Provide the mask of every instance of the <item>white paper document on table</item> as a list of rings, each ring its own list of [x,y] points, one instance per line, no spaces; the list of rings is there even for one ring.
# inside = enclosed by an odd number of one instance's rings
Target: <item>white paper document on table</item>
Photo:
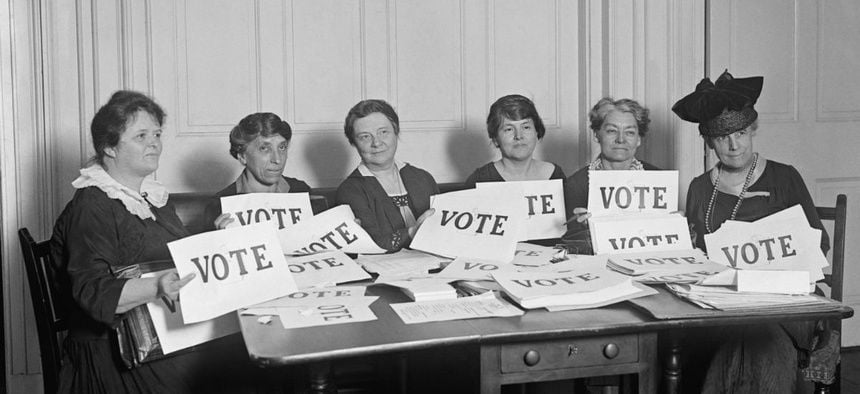
[[[366,286],[335,286],[333,287],[312,288],[302,290],[268,301],[253,305],[241,311],[242,315],[277,315],[276,308],[297,307],[332,302],[349,302],[350,299],[357,299],[365,297]]]
[[[521,316],[524,312],[491,292],[487,292],[476,296],[459,298],[451,300],[390,304],[391,308],[398,314],[405,324],[410,324],[475,318],[494,317]]]
[[[356,260],[367,272],[376,273],[381,277],[385,276],[391,278],[412,276],[416,274],[426,274],[429,270],[439,268],[443,262],[451,261],[451,259],[416,250],[408,249],[403,249],[397,252],[386,254],[361,254]]]
[[[341,300],[331,300],[309,305],[276,308],[282,325],[285,329],[329,325],[369,321],[378,319],[369,307],[378,297],[365,296],[358,298],[352,298]]]
[[[386,251],[378,246],[364,229],[355,222],[355,217],[349,205],[341,205],[325,211],[317,215],[303,220],[290,227],[278,232],[279,239],[284,253],[299,255],[316,253],[328,250],[341,250],[347,253],[385,253]]]
[[[372,277],[354,261],[341,251],[335,250],[311,255],[292,257],[287,257],[286,262],[299,289],[304,289],[314,287],[328,287],[343,283],[368,279]]]

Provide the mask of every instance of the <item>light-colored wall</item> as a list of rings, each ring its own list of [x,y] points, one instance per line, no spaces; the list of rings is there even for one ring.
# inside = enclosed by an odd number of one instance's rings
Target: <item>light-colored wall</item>
[[[682,191],[692,176],[702,171],[702,146],[691,125],[682,123],[668,111],[672,103],[698,81],[704,68],[704,10],[701,3],[682,0],[582,0],[467,0],[419,1],[389,0],[267,1],[187,0],[99,1],[2,0],[0,6],[0,118],[2,145],[0,195],[7,372],[11,392],[28,391],[40,384],[37,340],[15,232],[27,226],[39,240],[48,238],[53,221],[73,192],[69,184],[91,153],[88,133],[89,119],[117,88],[137,89],[151,94],[167,111],[165,147],[157,177],[173,191],[214,191],[233,180],[240,168],[227,153],[227,132],[244,114],[267,110],[283,116],[295,128],[286,174],[307,180],[313,186],[335,186],[359,161],[342,134],[342,120],[349,107],[362,98],[385,98],[396,107],[401,117],[402,136],[398,157],[430,171],[441,182],[462,181],[474,168],[496,158],[484,128],[487,106],[503,94],[520,93],[533,98],[549,130],[537,153],[539,157],[560,164],[568,174],[592,158],[593,142],[584,120],[589,106],[602,96],[633,97],[652,109],[652,129],[640,157],[665,168],[680,168]]]

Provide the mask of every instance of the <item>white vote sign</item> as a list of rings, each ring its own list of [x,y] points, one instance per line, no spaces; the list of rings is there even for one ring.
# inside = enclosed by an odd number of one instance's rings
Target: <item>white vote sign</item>
[[[734,222],[713,233],[705,235],[705,241],[711,260],[739,269],[808,271],[812,282],[824,278],[821,269],[828,264],[820,248],[821,231],[810,227],[800,205],[796,205],[778,213],[773,217],[766,217],[755,222],[745,223]]]
[[[341,251],[336,250],[310,255],[287,258],[286,263],[292,273],[297,285],[301,289],[316,287],[332,286],[337,284],[372,278],[369,274],[358,264]]]
[[[634,213],[644,213],[657,212],[668,213],[678,210],[678,180],[679,174],[677,170],[663,171],[622,171],[600,170],[598,171],[589,171],[589,191],[588,210],[594,217]]]
[[[180,278],[192,273],[197,275],[180,292],[183,303],[183,320],[186,324],[208,320],[243,307],[272,299],[294,292],[297,288],[286,262],[274,228],[269,224],[262,223],[194,235],[167,244]]]
[[[221,198],[222,212],[230,214],[242,226],[254,223],[273,221],[281,229],[287,228],[307,218],[313,216],[308,193],[251,193],[224,197]]]
[[[447,265],[446,268],[437,274],[440,277],[461,280],[493,280],[492,274],[496,273],[506,272],[513,273],[517,272],[515,267],[508,263],[502,263],[477,259],[458,257]]]
[[[341,250],[347,253],[365,253],[370,254],[387,252],[385,250],[377,246],[368,233],[355,222],[355,216],[348,205],[340,205],[302,221],[291,227],[280,231],[278,235],[283,251],[288,254],[301,255],[333,250]]]
[[[147,303],[148,309],[163,352],[167,354],[216,339],[239,331],[238,317],[234,314],[226,314],[213,319],[195,323],[187,324],[183,322],[181,302],[175,301],[168,304],[162,299]],[[161,273],[143,274],[143,278],[156,276]]]
[[[480,189],[472,189],[458,192],[436,195],[431,198],[431,207],[435,209],[435,213],[426,219],[416,234],[411,244],[411,248],[448,257],[468,257],[505,262],[510,262],[513,258],[520,230],[524,224],[520,209],[522,194],[499,194]]]
[[[592,240],[592,244],[595,254],[602,254],[625,253],[640,251],[684,250],[693,248],[686,219],[682,216],[676,214],[654,215],[641,214],[637,215],[610,217],[593,217],[588,220]]]
[[[285,307],[277,308],[278,315],[282,324],[285,329],[359,322],[377,320],[376,316],[369,307],[378,297],[366,297],[352,298],[341,300],[322,300],[316,304],[297,307]]]
[[[522,194],[523,200],[520,205],[525,225],[525,233],[521,240],[527,240],[553,238],[561,237],[565,232],[566,210],[564,200],[563,180],[558,179],[554,180],[534,181],[477,183],[475,188],[490,191],[496,195],[509,194]]]

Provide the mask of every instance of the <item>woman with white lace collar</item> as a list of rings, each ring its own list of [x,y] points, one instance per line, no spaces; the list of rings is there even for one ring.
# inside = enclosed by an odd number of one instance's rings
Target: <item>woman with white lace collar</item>
[[[91,165],[81,170],[73,185],[77,191],[56,222],[51,242],[51,252],[56,265],[58,293],[65,303],[65,312],[69,319],[69,333],[64,344],[63,361],[59,378],[59,392],[189,392],[218,387],[229,379],[215,384],[209,379],[219,376],[214,360],[221,358],[189,353],[147,363],[130,370],[118,363],[117,349],[112,343],[112,328],[124,312],[148,302],[178,298],[178,291],[193,278],[193,274],[180,279],[174,270],[149,278],[120,279],[115,276],[119,269],[139,263],[171,259],[166,243],[189,235],[168,201],[168,193],[164,187],[149,177],[157,169],[162,147],[162,130],[165,114],[158,104],[142,93],[118,90],[94,116],[91,127],[95,155]],[[243,354],[222,348],[212,354]],[[235,362],[231,368],[239,369]]]

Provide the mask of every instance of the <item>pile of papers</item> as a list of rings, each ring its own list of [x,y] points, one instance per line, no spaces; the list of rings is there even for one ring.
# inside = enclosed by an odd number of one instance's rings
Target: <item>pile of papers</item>
[[[404,280],[391,281],[383,282],[386,284],[401,288],[403,292],[413,300],[418,302],[427,301],[451,299],[457,299],[457,294],[456,289],[448,284],[447,280],[431,277],[429,278],[419,278]],[[376,283],[383,283],[378,281]]]
[[[654,284],[661,283],[694,283],[728,269],[728,266],[708,260],[704,253],[697,249],[675,251],[647,252],[609,255],[607,266],[616,271],[628,275],[633,276],[635,281],[642,283]]]
[[[821,230],[810,227],[801,205],[796,205],[753,222],[726,221],[716,232],[704,236],[705,241],[711,260],[740,270],[733,275],[746,275],[745,271],[760,271],[807,272],[808,277],[805,289],[802,284],[795,288],[790,292],[809,292],[813,283],[824,278],[822,269],[829,264],[820,248]],[[767,287],[757,290],[766,291]]]
[[[758,293],[740,292],[729,287],[717,286],[706,286],[690,284],[669,284],[668,288],[677,295],[703,308],[730,311],[795,308],[806,306],[822,305],[830,303],[830,300],[812,294],[795,294]]]
[[[630,277],[605,269],[605,259],[603,262],[587,263],[572,267],[564,272],[544,271],[493,274],[494,279],[507,295],[520,305],[526,309],[546,308],[552,310],[562,310],[594,308],[646,295],[654,294],[655,291],[643,286],[634,285]]]

